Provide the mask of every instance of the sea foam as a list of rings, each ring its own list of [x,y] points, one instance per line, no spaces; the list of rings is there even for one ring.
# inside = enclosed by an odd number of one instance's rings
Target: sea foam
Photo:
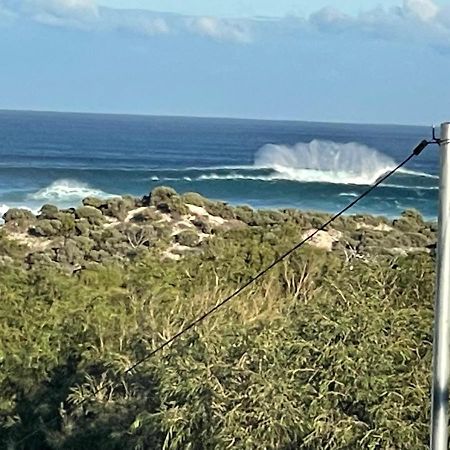
[[[52,183],[48,186],[32,194],[27,195],[29,200],[38,201],[48,201],[57,203],[76,202],[90,196],[102,198],[112,197],[113,195],[92,187],[85,183],[80,182],[76,180],[65,179],[61,179]]]
[[[261,148],[257,153],[255,159],[255,166],[257,167],[273,169],[280,178],[288,179],[297,181],[362,185],[372,184],[382,176],[393,169],[397,165],[393,159],[374,149],[358,143],[349,143],[343,144],[330,141],[313,140],[309,143],[299,143],[293,146],[269,144]]]
[[[4,214],[10,209],[10,207],[4,204],[0,204],[0,220]]]

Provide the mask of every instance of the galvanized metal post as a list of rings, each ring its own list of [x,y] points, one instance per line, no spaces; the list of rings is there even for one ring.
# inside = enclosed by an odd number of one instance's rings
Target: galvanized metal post
[[[448,450],[448,388],[450,369],[450,123],[443,123],[441,127],[440,164],[440,195],[439,218],[439,228],[437,250],[437,275],[433,353],[433,373],[431,434],[430,449],[435,450]]]

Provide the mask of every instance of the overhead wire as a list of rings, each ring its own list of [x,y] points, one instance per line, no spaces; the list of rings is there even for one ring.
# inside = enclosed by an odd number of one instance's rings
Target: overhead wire
[[[276,266],[313,239],[318,234],[343,215],[372,192],[385,181],[393,175],[415,157],[420,155],[427,146],[432,143],[436,143],[435,139],[431,141],[423,140],[413,149],[410,155],[406,158],[394,168],[382,176],[366,190],[346,206],[326,221],[318,228],[287,251],[277,258],[270,264],[248,280],[232,293],[184,327],[153,350],[137,361],[121,373],[122,377],[129,374],[163,350],[189,331],[199,325],[205,320],[222,308],[249,287],[269,272]],[[111,385],[107,383],[93,391],[79,402],[75,404],[69,409],[69,413],[79,408],[88,401]],[[15,444],[21,444],[39,432],[43,426],[47,426],[57,420],[57,415],[54,418],[42,424],[41,426],[29,433]]]

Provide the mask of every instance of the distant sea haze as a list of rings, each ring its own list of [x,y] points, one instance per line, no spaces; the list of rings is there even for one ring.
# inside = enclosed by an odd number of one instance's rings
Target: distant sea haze
[[[245,204],[258,208],[292,208],[333,212],[340,209],[408,155],[418,141],[429,136],[430,129],[423,127],[337,124],[300,122],[114,115],[0,111],[0,214],[11,207],[26,207],[36,211],[47,202],[61,207],[76,206],[87,196],[103,197],[127,194],[142,196],[160,184],[170,186],[181,192],[196,191],[208,197],[236,204]],[[438,198],[438,150],[430,147],[406,168],[395,175],[357,206],[352,213],[369,213],[394,217],[409,208],[416,208],[428,219],[436,218]]]

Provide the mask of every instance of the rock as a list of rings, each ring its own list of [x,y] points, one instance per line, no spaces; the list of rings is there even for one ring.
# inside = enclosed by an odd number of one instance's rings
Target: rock
[[[342,235],[339,231],[333,230],[327,231],[319,231],[313,238],[308,241],[309,244],[315,247],[328,251],[332,251],[335,243],[338,242]],[[302,235],[302,239],[306,239],[318,230],[313,228],[308,230]]]
[[[16,227],[14,228],[24,229],[28,228],[30,224],[34,222],[36,219],[34,215],[31,211],[24,209],[16,208],[12,208],[7,211],[3,216],[3,221],[4,219],[6,225]]]
[[[106,203],[105,200],[100,199],[95,197],[88,197],[84,199],[83,198],[82,203],[83,205],[93,207],[98,209]]]
[[[60,211],[59,210],[55,205],[48,204],[44,204],[40,209],[40,213],[38,217],[39,220],[46,220],[44,219],[53,220],[58,220]]]
[[[102,213],[97,209],[93,207],[89,206],[83,206],[76,209],[75,214],[77,219],[85,219],[92,225],[100,226],[104,221]]]

